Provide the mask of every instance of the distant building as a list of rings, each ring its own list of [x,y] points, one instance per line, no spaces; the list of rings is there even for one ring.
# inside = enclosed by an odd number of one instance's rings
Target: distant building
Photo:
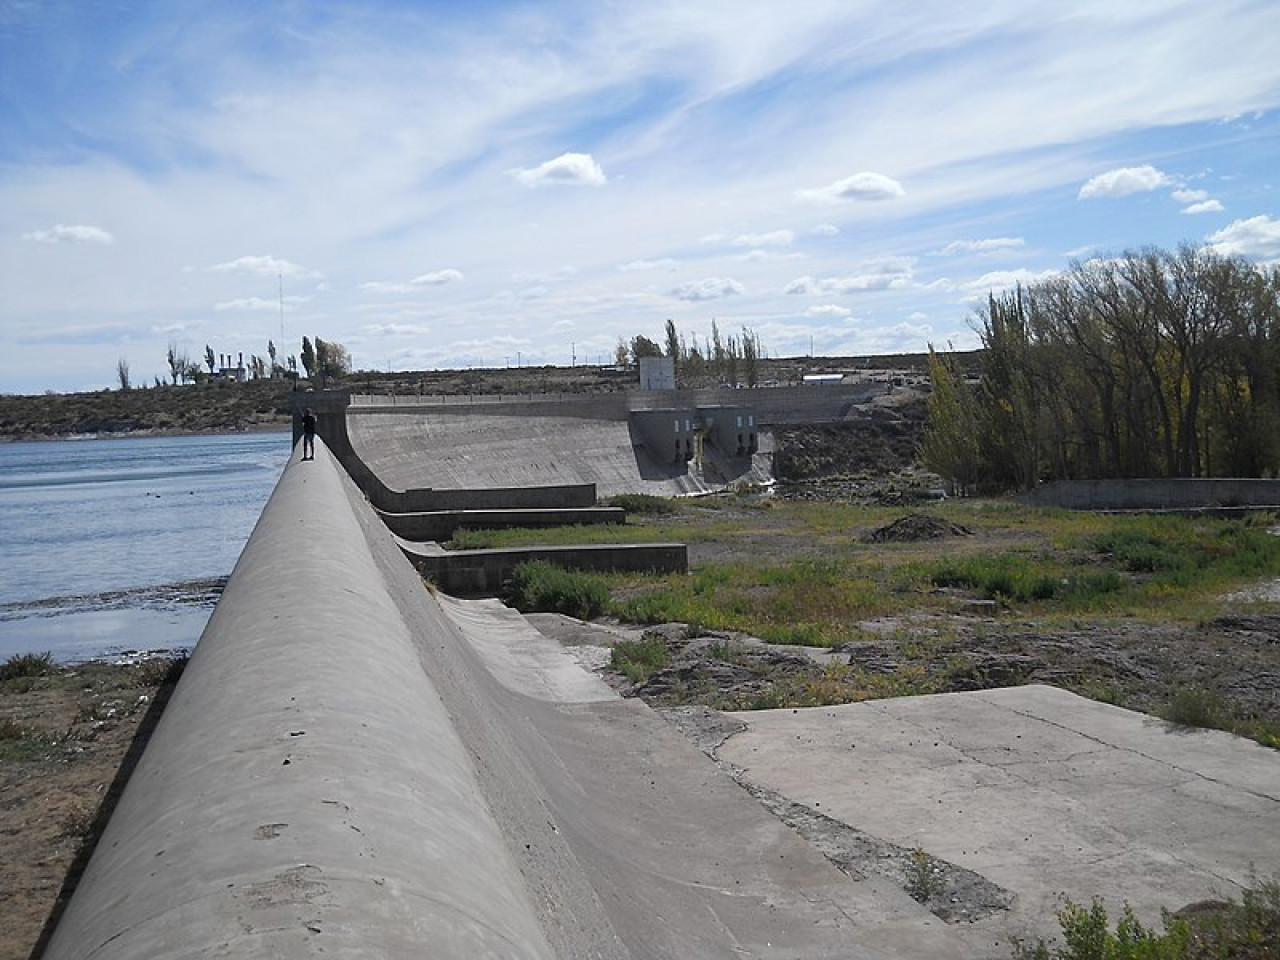
[[[839,373],[831,373],[827,374],[807,374],[803,376],[803,385],[819,386],[841,384],[844,379],[844,375]]]
[[[247,381],[247,370],[244,364],[242,352],[236,364],[232,365],[232,356],[228,355],[219,355],[220,365],[215,375],[217,378],[242,382]]]
[[[641,357],[638,361],[641,390],[675,390],[674,359],[670,357]]]

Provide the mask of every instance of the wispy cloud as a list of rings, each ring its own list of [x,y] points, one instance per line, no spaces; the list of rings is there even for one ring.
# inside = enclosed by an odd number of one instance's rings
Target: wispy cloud
[[[905,196],[905,190],[899,182],[884,174],[863,171],[820,188],[799,190],[796,195],[800,200],[823,202],[858,201],[881,201],[899,198]]]
[[[274,299],[255,297],[240,298],[216,303],[213,308],[218,312],[233,311],[278,311],[282,305],[296,307],[309,301],[309,297],[289,296],[282,299],[278,298]]]
[[[212,273],[225,273],[267,277],[312,277],[320,275],[290,261],[269,256],[243,256],[233,260],[219,263],[208,267],[207,270]]]
[[[744,234],[733,237],[731,243],[735,246],[763,247],[768,246],[791,246],[795,241],[795,234],[789,230],[778,230],[766,233]]]
[[[991,254],[1020,249],[1025,246],[1025,241],[1021,238],[998,237],[976,240],[954,241],[946,245],[938,254],[945,256],[949,256],[966,253]]]
[[[109,245],[114,243],[114,237],[107,231],[99,227],[88,225],[70,225],[58,224],[50,228],[32,231],[23,235],[23,239],[46,244],[68,243]]]
[[[784,292],[789,295],[807,295],[848,294],[910,288],[913,278],[913,262],[905,258],[889,258],[865,264],[859,272],[847,275],[816,278],[808,276],[798,278],[785,285]]]
[[[419,292],[428,287],[437,287],[464,281],[463,272],[450,268],[420,275],[408,281],[370,281],[360,284],[360,289],[370,293],[383,294],[405,294]]]

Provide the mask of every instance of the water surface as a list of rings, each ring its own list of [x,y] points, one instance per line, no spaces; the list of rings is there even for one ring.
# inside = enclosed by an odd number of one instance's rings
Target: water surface
[[[139,649],[189,649],[195,642],[289,455],[288,433],[159,437],[0,444],[0,661],[16,653],[50,651],[63,662]]]

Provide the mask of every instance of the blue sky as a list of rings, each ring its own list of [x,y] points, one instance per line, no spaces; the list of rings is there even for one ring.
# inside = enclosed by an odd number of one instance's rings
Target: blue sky
[[[0,0],[0,393],[112,387],[121,357],[137,383],[166,373],[166,348],[265,355],[269,338],[293,354],[304,334],[346,343],[358,368],[424,369],[608,360],[619,337],[661,338],[667,317],[689,336],[754,330],[770,355],[859,355],[973,345],[973,308],[990,290],[1038,279],[1079,259],[1150,245],[1203,244],[1262,263],[1280,263],[1280,7],[1273,0],[893,2],[882,0],[571,2],[325,2]]]

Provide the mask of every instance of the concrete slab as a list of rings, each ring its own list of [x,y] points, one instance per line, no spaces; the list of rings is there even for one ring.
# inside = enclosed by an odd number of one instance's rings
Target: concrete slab
[[[976,923],[994,930],[1026,929],[1052,917],[1062,894],[1083,903],[1098,895],[1117,910],[1127,901],[1144,920],[1156,922],[1161,910],[1212,897],[1235,896],[1254,870],[1265,877],[1280,872],[1280,753],[1218,731],[1188,730],[1049,687],[1031,687],[887,700],[825,708],[731,714],[744,728],[719,747],[718,758],[741,767],[743,778],[886,841],[926,852],[978,873],[1018,895],[1009,917]]]

